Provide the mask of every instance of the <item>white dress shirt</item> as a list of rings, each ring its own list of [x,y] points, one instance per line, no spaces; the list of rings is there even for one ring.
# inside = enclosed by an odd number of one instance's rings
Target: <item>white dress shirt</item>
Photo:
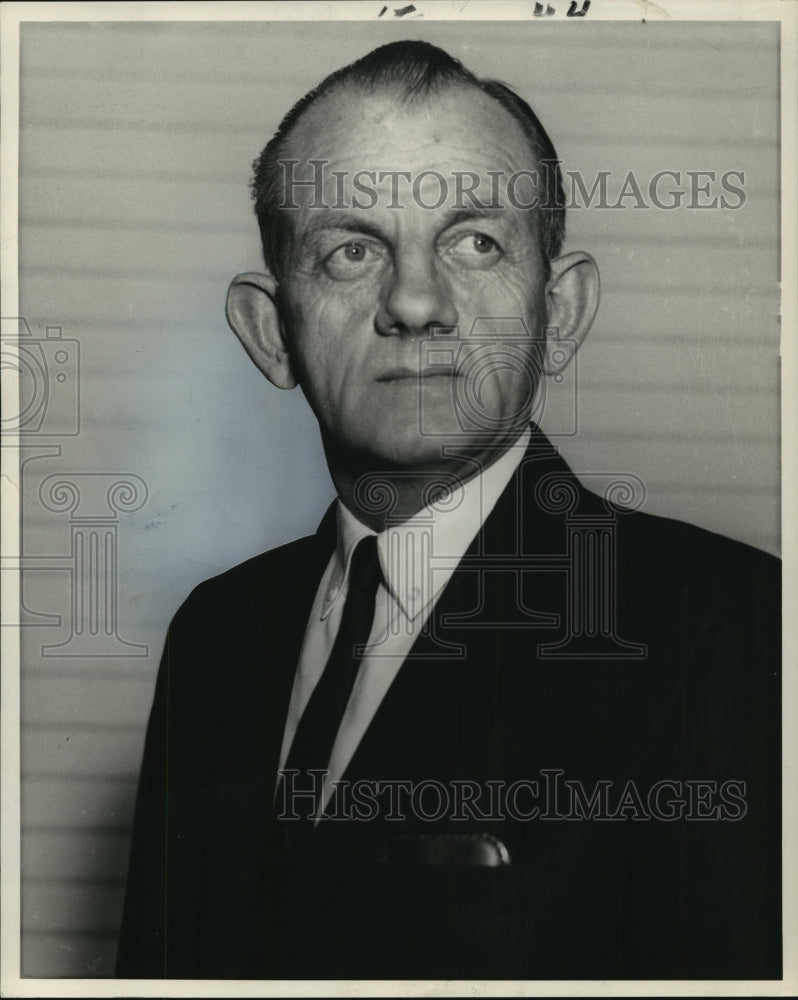
[[[326,665],[338,631],[346,598],[351,557],[360,539],[376,534],[383,579],[377,590],[374,619],[368,643],[333,746],[322,794],[322,809],[329,800],[333,782],[341,779],[361,740],[453,572],[518,467],[532,435],[528,429],[511,448],[479,474],[400,524],[390,525],[378,534],[363,524],[339,501],[337,506],[338,544],[323,574],[308,621],[293,686],[282,744],[279,769],[283,769],[301,716]]]

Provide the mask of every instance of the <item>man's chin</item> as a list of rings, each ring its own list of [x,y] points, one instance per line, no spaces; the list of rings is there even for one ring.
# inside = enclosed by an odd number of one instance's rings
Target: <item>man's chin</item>
[[[491,436],[464,432],[461,428],[442,428],[434,433],[405,435],[379,444],[372,442],[362,453],[366,465],[375,472],[384,471],[387,475],[393,472],[416,473],[423,475],[438,472],[455,472],[465,463],[470,466],[479,457],[497,450],[497,446],[491,447]]]

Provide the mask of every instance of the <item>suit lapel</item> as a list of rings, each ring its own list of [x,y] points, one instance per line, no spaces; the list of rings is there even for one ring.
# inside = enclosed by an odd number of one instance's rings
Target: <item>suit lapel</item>
[[[258,620],[263,623],[260,636],[267,637],[268,650],[264,649],[264,638],[257,644],[259,664],[253,664],[253,671],[262,674],[268,686],[268,716],[265,721],[268,742],[265,748],[266,773],[273,782],[276,774],[289,703],[300,652],[310,613],[320,580],[335,545],[335,504],[328,509],[315,535],[308,539],[306,546],[291,557],[281,574],[280,592],[270,608]]]
[[[237,955],[236,962],[243,967],[254,961],[265,939],[263,928],[265,899],[272,890],[271,876],[265,867],[273,837],[272,798],[284,727],[298,656],[317,587],[334,545],[335,518],[331,508],[315,536],[282,549],[277,569],[272,559],[255,561],[248,577],[235,591],[235,604],[221,611],[230,623],[227,675],[219,700],[218,761],[223,780],[210,784],[207,813],[206,858],[202,882],[204,902],[201,947]],[[236,912],[240,919],[230,923],[229,913]],[[246,926],[247,934],[233,933]]]

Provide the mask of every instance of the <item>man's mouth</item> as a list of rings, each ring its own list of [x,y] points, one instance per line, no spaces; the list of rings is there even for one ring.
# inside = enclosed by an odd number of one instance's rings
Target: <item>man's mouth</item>
[[[451,370],[443,371],[439,369],[432,369],[422,370],[406,367],[398,367],[387,371],[379,375],[375,380],[380,383],[387,383],[405,381],[411,381],[415,382],[441,378],[451,378],[457,374]]]

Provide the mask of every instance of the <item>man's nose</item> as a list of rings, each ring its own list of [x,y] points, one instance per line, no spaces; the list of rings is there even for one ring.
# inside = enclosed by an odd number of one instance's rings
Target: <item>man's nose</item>
[[[427,336],[433,326],[454,327],[459,320],[449,283],[436,266],[435,260],[420,255],[411,259],[407,258],[397,261],[385,287],[375,322],[376,330],[384,336],[409,335]]]

